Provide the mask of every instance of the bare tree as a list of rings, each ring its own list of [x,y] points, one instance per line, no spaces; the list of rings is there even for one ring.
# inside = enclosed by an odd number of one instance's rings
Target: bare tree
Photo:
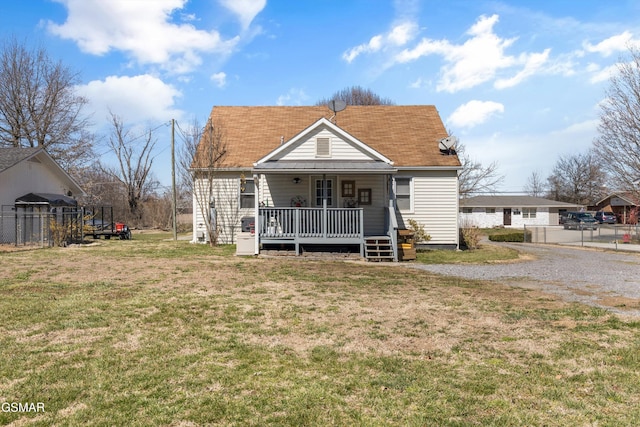
[[[75,88],[79,81],[79,76],[60,62],[54,62],[43,48],[30,50],[14,38],[10,38],[4,43],[0,52],[0,146],[23,147],[43,147],[65,167],[81,163],[91,158],[93,138],[87,131],[88,123],[87,119],[82,117],[81,112],[87,100],[75,93]]]
[[[138,138],[130,137],[130,130],[126,129],[121,118],[111,112],[112,135],[110,136],[108,144],[115,154],[118,164],[117,168],[105,168],[105,170],[122,183],[126,190],[127,202],[134,224],[140,224],[142,220],[141,202],[144,196],[151,193],[154,182],[150,174],[153,161],[151,154],[156,142],[150,130],[144,134],[142,143],[137,142]]]
[[[90,165],[77,171],[77,176],[82,183],[86,195],[81,197],[79,201],[83,206],[87,207],[91,210],[101,206],[112,206],[114,217],[121,221],[128,222],[128,207],[126,199],[126,189],[122,182],[115,178],[111,172],[107,172],[103,166],[99,162],[95,162]]]
[[[342,100],[348,105],[392,105],[396,104],[389,98],[383,98],[373,92],[369,89],[365,89],[359,86],[353,86],[337,92],[329,99],[322,99],[317,102],[316,105],[327,105],[332,100]]]
[[[481,163],[472,159],[466,152],[466,147],[461,142],[455,148],[463,169],[459,172],[459,193],[462,198],[467,197],[474,193],[495,193],[498,185],[503,181],[504,177],[498,173],[498,163],[494,161],[486,167]]]
[[[640,49],[636,47],[629,47],[630,58],[621,58],[617,65],[617,74],[611,77],[605,100],[601,104],[600,122],[598,127],[599,135],[594,141],[593,145],[595,153],[599,156],[602,166],[610,175],[618,190],[629,191],[640,197]]]
[[[602,169],[599,159],[591,150],[586,153],[580,154],[560,156],[551,174],[548,179],[548,196],[556,200],[571,203],[583,205],[587,205],[595,203],[603,194],[603,186],[606,182],[606,175]]]
[[[523,189],[525,193],[534,197],[541,197],[545,195],[547,188],[545,181],[542,177],[539,171],[533,171],[531,175],[529,176],[525,185]]]
[[[221,164],[227,152],[226,142],[221,126],[216,126],[210,119],[204,127],[200,128],[197,121],[193,122],[186,136],[180,155],[179,165],[183,182],[188,179],[192,187],[193,197],[197,209],[202,217],[207,234],[207,240],[212,246],[217,244],[220,231],[217,222],[217,218],[212,217],[212,206],[217,201],[223,201],[225,197],[220,197],[221,185],[224,189],[225,183],[217,182],[216,178]],[[198,211],[193,213],[198,216]]]

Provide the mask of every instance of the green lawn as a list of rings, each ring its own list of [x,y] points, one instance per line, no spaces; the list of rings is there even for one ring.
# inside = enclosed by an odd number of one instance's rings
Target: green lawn
[[[131,426],[268,425],[463,426],[469,425],[532,426],[598,425],[602,426],[640,425],[640,322],[591,307],[566,303],[536,291],[438,276],[397,264],[234,257],[232,245],[215,248],[147,236],[129,241],[101,241],[87,246],[0,253],[0,404],[0,425],[114,425]],[[43,403],[45,412],[20,413],[5,411],[11,402]]]

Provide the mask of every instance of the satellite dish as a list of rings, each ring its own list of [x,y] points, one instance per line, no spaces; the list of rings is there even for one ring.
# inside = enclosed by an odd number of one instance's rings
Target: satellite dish
[[[457,137],[453,136],[449,136],[447,137],[439,140],[439,149],[443,151],[448,151],[452,149],[452,147],[454,147],[457,142]]]
[[[335,100],[331,100],[328,104],[328,108],[331,110],[335,113],[336,113],[345,109],[346,107],[346,102],[345,102],[341,100],[337,99]]]

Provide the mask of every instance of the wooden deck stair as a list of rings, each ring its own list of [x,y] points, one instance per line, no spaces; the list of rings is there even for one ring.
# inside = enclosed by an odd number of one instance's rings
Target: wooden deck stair
[[[368,261],[393,261],[394,257],[392,243],[390,237],[386,236],[370,236],[365,238],[365,256]]]

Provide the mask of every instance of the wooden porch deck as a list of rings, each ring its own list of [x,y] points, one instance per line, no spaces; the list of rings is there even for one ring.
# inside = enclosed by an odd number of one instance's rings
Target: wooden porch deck
[[[390,236],[364,236],[364,213],[362,208],[310,208],[302,207],[280,208],[261,207],[259,211],[259,216],[256,222],[256,232],[262,245],[293,245],[296,255],[301,254],[301,245],[336,246],[358,245],[361,258],[380,260],[395,260],[395,239]]]
[[[261,244],[268,244],[287,243],[296,245],[296,253],[301,244],[336,245],[363,245],[364,232],[363,217],[363,210],[359,208],[352,209],[348,208],[306,208],[293,207],[289,208],[260,208],[256,228]]]

